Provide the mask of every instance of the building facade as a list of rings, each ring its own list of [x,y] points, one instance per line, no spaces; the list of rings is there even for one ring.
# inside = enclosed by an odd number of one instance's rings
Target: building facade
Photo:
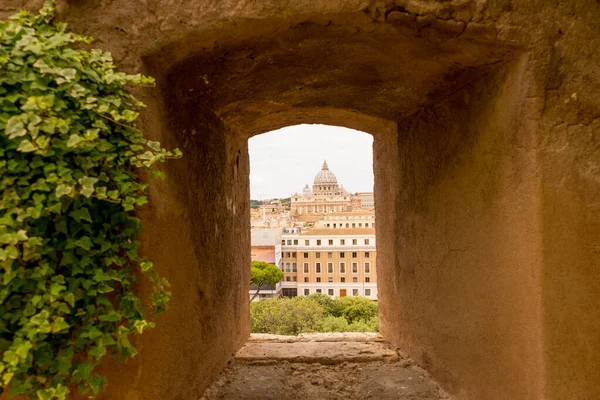
[[[333,297],[356,296],[362,296],[377,300],[376,255],[376,241],[374,228],[343,228],[339,229],[327,228],[316,228],[304,232],[300,229],[291,229],[284,231],[281,240],[284,277],[282,284],[282,295],[291,297],[316,293],[322,293]]]
[[[374,211],[354,211],[356,212],[338,213],[330,213],[320,218],[314,225],[315,228],[331,229],[368,228],[375,228],[375,216]]]
[[[292,216],[315,215],[322,215],[332,212],[343,212],[352,211],[352,204],[353,196],[344,189],[343,185],[339,185],[336,177],[334,173],[330,171],[326,161],[322,165],[322,170],[318,172],[314,179],[312,190],[306,185],[301,193],[294,193],[291,197],[291,212]]]

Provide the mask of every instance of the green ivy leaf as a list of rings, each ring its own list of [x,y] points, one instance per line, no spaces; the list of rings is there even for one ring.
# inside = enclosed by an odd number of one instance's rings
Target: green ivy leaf
[[[75,303],[75,297],[73,293],[72,292],[68,292],[70,293],[65,294],[64,299],[71,307],[74,307]]]
[[[36,147],[31,141],[27,140],[22,140],[19,145],[17,149],[17,151],[24,152],[22,153],[32,152],[38,149]]]
[[[85,236],[76,241],[75,243],[77,246],[82,248],[86,250],[90,250],[92,248],[93,244],[90,238],[91,237]]]
[[[85,177],[81,178],[77,181],[82,185],[82,188],[81,193],[86,197],[90,197],[94,192],[94,187],[95,183],[99,180],[97,178],[89,177]]]
[[[67,330],[70,327],[68,323],[66,323],[63,317],[59,317],[54,320],[54,321],[51,329],[52,333],[60,333]]]
[[[161,150],[161,145],[159,142],[155,141],[148,141],[147,143],[148,147],[149,147],[153,150],[157,152]]]
[[[20,119],[20,115],[16,115],[8,119],[6,124],[5,131],[6,135],[11,139],[12,139],[26,135],[27,131],[24,124]]]
[[[69,137],[69,138],[66,145],[69,149],[70,148],[77,146],[82,140],[81,136],[80,136],[76,134],[71,134]]]
[[[73,191],[72,187],[62,184],[61,184],[56,187],[55,192],[56,197],[59,198],[63,196],[71,194],[72,190]]]
[[[78,222],[85,221],[92,223],[93,221],[90,214],[88,209],[84,207],[74,210],[68,214]]]

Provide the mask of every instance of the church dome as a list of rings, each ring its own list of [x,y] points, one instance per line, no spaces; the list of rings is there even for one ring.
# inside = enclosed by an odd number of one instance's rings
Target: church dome
[[[334,173],[330,171],[326,162],[327,161],[324,161],[321,172],[320,170],[315,177],[314,182],[315,185],[332,184],[337,184],[337,179]]]

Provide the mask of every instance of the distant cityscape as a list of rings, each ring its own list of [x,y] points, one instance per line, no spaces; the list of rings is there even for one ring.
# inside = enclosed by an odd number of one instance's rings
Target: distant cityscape
[[[287,198],[264,201],[251,200],[251,250],[252,260],[259,260],[277,265],[284,273],[284,279],[275,286],[263,286],[254,301],[283,296],[287,297],[304,296],[319,292],[331,297],[362,296],[377,300],[375,220],[375,205],[373,192],[348,193],[338,181],[325,160],[320,170],[316,175],[311,189],[307,183],[301,192],[294,193]],[[250,298],[258,288],[250,286]]]

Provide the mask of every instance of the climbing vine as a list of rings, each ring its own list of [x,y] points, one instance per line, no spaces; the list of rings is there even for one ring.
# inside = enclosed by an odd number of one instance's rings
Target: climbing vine
[[[127,93],[126,87],[153,85],[153,78],[116,72],[110,53],[79,49],[92,40],[70,32],[65,24],[52,22],[55,12],[54,1],[48,0],[36,16],[22,12],[0,23],[0,393],[9,388],[12,395],[24,394],[41,400],[64,399],[72,386],[80,392],[95,395],[102,391],[105,380],[93,370],[106,354],[124,358],[137,354],[128,337],[154,326],[151,317],[165,309],[169,297],[168,282],[158,276],[151,262],[138,256],[140,222],[132,212],[147,202],[146,187],[138,173],[159,162],[182,155],[179,151],[168,152],[157,142],[146,140],[135,124],[142,103]],[[151,310],[147,310],[131,288],[137,276],[145,277],[152,283]]]

